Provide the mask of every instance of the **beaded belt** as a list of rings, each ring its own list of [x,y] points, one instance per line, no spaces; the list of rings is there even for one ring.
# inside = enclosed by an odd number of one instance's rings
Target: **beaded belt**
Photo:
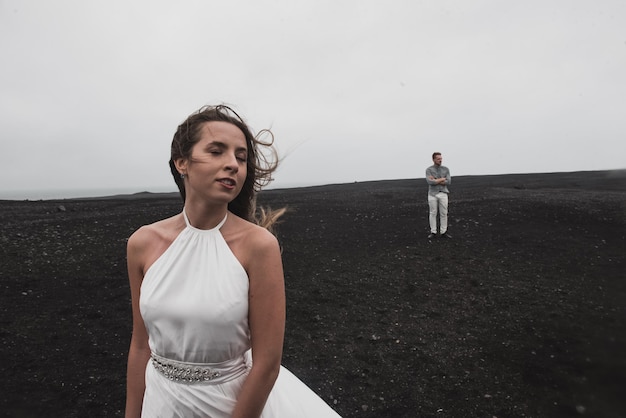
[[[208,382],[223,377],[236,377],[247,369],[243,360],[212,364],[192,363],[188,363],[164,358],[154,353],[151,353],[152,364],[157,371],[170,380],[185,383],[195,383]]]

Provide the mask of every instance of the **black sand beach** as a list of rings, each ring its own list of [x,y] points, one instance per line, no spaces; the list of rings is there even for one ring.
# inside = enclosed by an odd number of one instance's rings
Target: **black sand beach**
[[[288,317],[283,363],[345,417],[626,417],[626,228],[626,175],[625,171],[454,177],[450,197],[450,240],[428,241],[426,187],[424,179],[369,182],[267,191],[260,195],[260,205],[290,208],[277,230],[284,257]],[[0,417],[123,417],[126,357],[131,331],[130,304],[125,262],[126,239],[137,227],[180,212],[181,204],[177,195],[142,194],[96,199],[0,202],[0,350],[3,377],[0,383]]]

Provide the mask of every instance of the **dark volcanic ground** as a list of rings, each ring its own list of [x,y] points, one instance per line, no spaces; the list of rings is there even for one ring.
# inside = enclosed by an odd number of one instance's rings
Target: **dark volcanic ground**
[[[277,231],[284,250],[288,313],[283,363],[345,417],[626,417],[626,244],[626,175],[623,171],[464,177],[454,178],[450,200],[450,240],[428,241],[426,185],[424,180],[381,181],[262,192],[259,203],[273,207],[290,207]],[[140,194],[128,197],[54,201],[0,201],[0,355],[3,360],[0,387],[0,417],[119,417],[123,415],[126,354],[130,336],[130,299],[125,268],[125,240],[138,227],[181,211],[178,196]]]

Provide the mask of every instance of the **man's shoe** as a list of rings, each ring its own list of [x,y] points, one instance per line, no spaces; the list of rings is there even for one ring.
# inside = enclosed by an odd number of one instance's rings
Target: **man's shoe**
[[[436,236],[436,234],[430,233],[428,236],[428,238],[429,240],[435,238]]]
[[[442,238],[446,238],[450,239],[452,238],[451,235],[450,236],[447,232],[442,234],[441,235]]]

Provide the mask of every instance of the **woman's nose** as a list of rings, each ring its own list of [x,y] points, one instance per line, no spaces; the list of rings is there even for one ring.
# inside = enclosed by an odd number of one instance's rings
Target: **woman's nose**
[[[232,154],[230,154],[227,158],[226,164],[226,168],[229,170],[236,172],[238,171],[238,166],[239,168],[238,161],[236,155]]]

